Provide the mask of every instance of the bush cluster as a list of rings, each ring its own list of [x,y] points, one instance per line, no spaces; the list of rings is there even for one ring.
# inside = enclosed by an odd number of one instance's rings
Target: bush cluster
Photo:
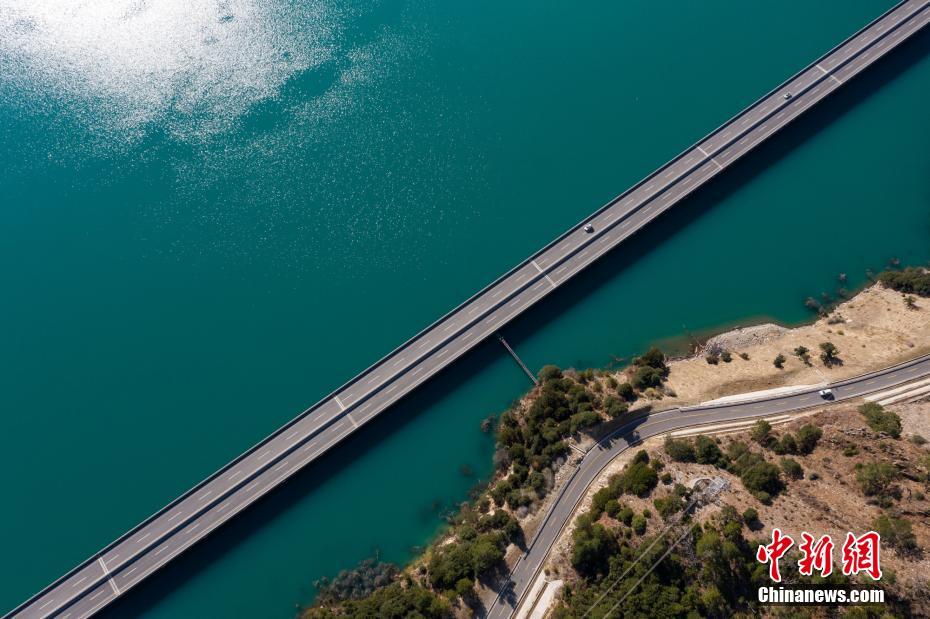
[[[859,406],[858,410],[865,418],[868,425],[874,432],[886,434],[896,439],[900,437],[902,431],[902,427],[900,417],[895,413],[890,411],[886,411],[881,405],[875,402],[868,402]]]
[[[522,529],[513,517],[501,509],[490,515],[483,516],[474,523],[463,523],[458,528],[456,541],[439,547],[429,561],[429,581],[434,588],[453,592],[457,595],[466,596],[473,590],[474,582],[487,576],[502,564],[506,547],[509,543],[517,541],[522,535]]]
[[[930,271],[920,268],[910,267],[900,271],[890,270],[879,274],[878,279],[884,286],[903,293],[917,294],[921,296],[930,296]]]

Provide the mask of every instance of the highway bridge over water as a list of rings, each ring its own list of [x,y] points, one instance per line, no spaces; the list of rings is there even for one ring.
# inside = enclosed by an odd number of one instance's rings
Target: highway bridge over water
[[[585,219],[306,411],[9,613],[8,617],[87,617],[109,604],[335,445],[522,313],[812,107],[911,36],[930,21],[930,0],[908,0],[901,2],[612,201]]]

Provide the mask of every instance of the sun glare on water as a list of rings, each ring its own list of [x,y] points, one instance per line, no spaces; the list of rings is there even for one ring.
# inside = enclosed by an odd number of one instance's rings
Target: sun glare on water
[[[5,91],[12,88],[22,105],[67,107],[83,122],[113,138],[132,141],[152,122],[162,122],[177,139],[195,139],[217,133],[259,100],[274,96],[282,84],[294,73],[315,67],[331,58],[340,28],[336,13],[322,2],[302,3],[299,8],[271,0],[159,0],[88,0],[82,1],[0,0],[0,86]]]

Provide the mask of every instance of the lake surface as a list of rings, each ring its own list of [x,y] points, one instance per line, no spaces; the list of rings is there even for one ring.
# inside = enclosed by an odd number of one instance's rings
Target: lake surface
[[[608,3],[384,1],[89,1],[68,9],[24,0],[0,0],[0,413],[2,417],[0,548],[16,568],[0,581],[0,610],[10,609],[225,463],[889,7],[889,0],[657,3],[640,0]],[[894,256],[909,264],[930,260],[930,36],[925,32],[504,332],[528,365],[603,366],[658,342],[767,316],[789,324],[807,318],[803,298],[836,291],[838,272],[848,272],[852,288]],[[313,582],[374,554],[403,564],[441,528],[443,518],[491,468],[492,441],[478,426],[527,389],[527,379],[496,342],[489,342],[114,606],[110,616],[288,617],[314,596]]]

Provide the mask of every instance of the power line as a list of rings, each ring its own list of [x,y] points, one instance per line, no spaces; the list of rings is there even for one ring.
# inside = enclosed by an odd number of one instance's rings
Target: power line
[[[582,616],[583,619],[589,615],[603,600],[672,528],[678,525],[687,513],[701,500],[712,498],[725,487],[726,483],[719,478],[714,478],[705,490],[697,494],[677,516],[647,547],[639,556],[597,599]],[[607,616],[643,581],[685,536],[690,532],[690,527],[682,536],[671,545],[668,549],[615,605],[608,610]]]

